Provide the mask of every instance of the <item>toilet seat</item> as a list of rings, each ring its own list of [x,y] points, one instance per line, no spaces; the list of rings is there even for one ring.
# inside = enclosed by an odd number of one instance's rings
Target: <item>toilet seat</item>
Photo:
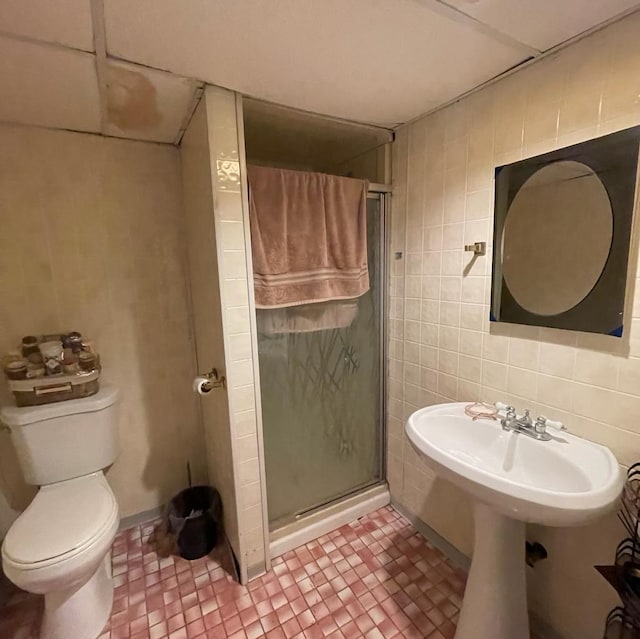
[[[2,548],[3,561],[19,571],[37,570],[62,563],[84,553],[97,543],[103,542],[105,533],[110,534],[118,519],[118,505],[102,471],[93,474],[41,487],[39,491],[29,506],[10,528],[5,538]]]

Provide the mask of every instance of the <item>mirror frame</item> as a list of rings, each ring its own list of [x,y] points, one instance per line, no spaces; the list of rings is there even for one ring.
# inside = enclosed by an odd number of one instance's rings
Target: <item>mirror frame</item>
[[[490,315],[491,322],[512,323],[622,336],[624,307],[636,186],[640,137],[640,125],[621,131],[495,168],[495,190],[492,281]],[[507,287],[502,270],[502,253],[503,233],[510,205],[523,184],[540,169],[553,163],[568,160],[579,162],[591,168],[603,184],[609,197],[613,219],[613,234],[608,257],[599,278],[593,287],[579,303],[564,312],[549,316],[538,315],[520,306]]]

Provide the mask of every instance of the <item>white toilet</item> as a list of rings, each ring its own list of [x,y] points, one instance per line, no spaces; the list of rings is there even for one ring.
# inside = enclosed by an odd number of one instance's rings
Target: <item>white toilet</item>
[[[2,563],[5,575],[22,590],[44,595],[45,607],[40,639],[94,639],[100,634],[110,615],[113,599],[110,559],[110,550],[119,524],[118,505],[102,471],[114,461],[117,455],[117,413],[118,389],[105,384],[95,396],[34,407],[7,407],[0,409],[0,420],[9,427],[26,482],[41,487],[34,499],[9,529],[2,546]]]

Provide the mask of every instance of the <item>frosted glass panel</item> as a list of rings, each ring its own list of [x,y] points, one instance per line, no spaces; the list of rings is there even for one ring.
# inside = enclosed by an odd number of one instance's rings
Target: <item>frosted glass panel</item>
[[[379,199],[369,199],[367,207],[368,223],[368,254],[371,289],[367,293],[339,311],[343,319],[355,316],[347,327],[296,333],[273,334],[273,323],[267,315],[271,311],[258,311],[258,336],[268,504],[271,527],[277,527],[305,512],[379,481],[381,477],[381,259],[381,213]]]

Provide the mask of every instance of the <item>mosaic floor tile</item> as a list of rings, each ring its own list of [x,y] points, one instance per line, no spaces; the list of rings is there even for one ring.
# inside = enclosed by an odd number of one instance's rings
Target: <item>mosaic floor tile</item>
[[[453,639],[466,577],[391,507],[386,507],[285,554],[274,561],[270,572],[245,587],[238,584],[224,571],[215,555],[191,562],[178,558],[159,558],[149,540],[153,525],[136,527],[119,533],[113,545],[114,605],[110,621],[99,639],[292,639],[425,639]],[[42,612],[42,598],[18,590],[5,581],[0,583],[0,636],[4,639],[36,639]]]

